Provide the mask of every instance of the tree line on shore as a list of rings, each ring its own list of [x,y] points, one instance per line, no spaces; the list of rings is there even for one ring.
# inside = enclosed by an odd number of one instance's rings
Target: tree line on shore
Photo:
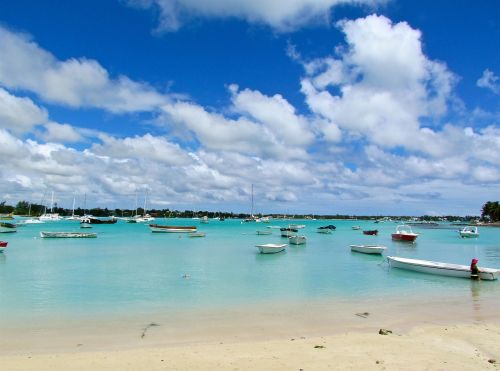
[[[220,211],[184,210],[184,211],[165,209],[151,209],[147,212],[153,216],[157,217],[176,218],[189,218],[206,216],[210,218],[218,217],[228,219],[234,218],[239,219],[243,219],[251,216],[246,213],[237,213]],[[374,215],[356,216],[340,214],[325,215],[309,214],[295,214],[291,215],[275,214],[264,214],[273,218],[318,219],[349,219],[368,220],[379,219],[383,217],[394,219],[409,219],[414,218],[411,216],[390,216]],[[9,205],[4,201],[0,203],[0,214],[13,214],[23,216],[41,216],[46,210],[46,206],[39,204],[31,204],[27,201],[19,201],[15,206]],[[98,217],[128,217],[144,214],[144,208],[132,209],[120,209],[96,208],[86,209],[78,208],[74,210],[74,215],[81,216],[88,214]],[[500,207],[498,202],[491,202],[489,201],[484,204],[482,209],[481,218],[490,221],[495,222],[500,220]],[[423,215],[418,220],[431,222],[440,221],[444,219],[451,222],[456,221],[468,221],[477,219],[477,216],[469,216],[463,217],[450,215],[446,216],[435,216]],[[73,214],[73,210],[59,207],[56,204],[52,211],[63,216],[69,216]],[[257,213],[256,217],[261,217],[265,215]]]

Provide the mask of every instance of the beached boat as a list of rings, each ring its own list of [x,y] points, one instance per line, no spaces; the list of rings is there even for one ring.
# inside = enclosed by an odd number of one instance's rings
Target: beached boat
[[[473,226],[466,226],[461,230],[459,232],[460,237],[465,238],[475,238],[479,237],[479,233],[477,227]]]
[[[386,248],[386,247],[375,245],[350,245],[351,251],[353,251],[368,254],[382,254]]]
[[[45,238],[95,238],[97,237],[97,233],[93,233],[71,232],[49,232],[41,231],[40,233],[40,237]]]
[[[270,235],[272,234],[272,230],[271,229],[268,229],[264,230],[257,230],[256,233],[258,235]]]
[[[287,238],[294,235],[298,232],[298,229],[288,228],[280,228],[282,238],[283,237],[287,237]]]
[[[289,236],[289,243],[291,244],[298,245],[302,244],[306,244],[307,240],[308,239],[304,236],[299,235]]]
[[[364,229],[363,234],[368,235],[378,235],[378,230],[365,230]]]
[[[471,278],[471,273],[470,266],[431,261],[388,256],[387,258],[391,267],[438,275],[463,278]],[[480,267],[480,278],[484,280],[496,280],[500,274],[500,270],[496,269]]]
[[[197,227],[195,226],[170,226],[166,225],[150,224],[149,227],[151,231],[157,233],[157,232],[162,233],[192,233],[197,231]]]
[[[256,246],[262,254],[267,254],[278,253],[285,250],[287,246],[287,244],[262,244],[260,245],[256,245]]]
[[[398,225],[395,232],[391,235],[393,240],[399,241],[410,242],[414,242],[418,236],[418,234],[414,233],[412,231],[410,226],[406,225]]]
[[[192,237],[204,237],[207,235],[203,232],[192,232],[187,236]]]

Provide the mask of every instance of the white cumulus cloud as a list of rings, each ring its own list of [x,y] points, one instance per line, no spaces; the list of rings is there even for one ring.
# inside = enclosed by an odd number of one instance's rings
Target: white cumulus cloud
[[[202,1],[194,0],[128,0],[128,5],[145,8],[156,7],[159,11],[159,24],[157,30],[170,32],[178,30],[184,22],[192,18],[238,18],[253,23],[265,24],[281,32],[291,31],[314,21],[327,22],[330,17],[330,10],[337,5],[367,5],[373,7],[387,2],[387,0],[206,0]]]

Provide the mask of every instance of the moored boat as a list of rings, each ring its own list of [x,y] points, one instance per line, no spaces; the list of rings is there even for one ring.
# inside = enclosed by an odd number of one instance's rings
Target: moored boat
[[[298,232],[298,229],[288,228],[280,228],[282,238],[283,237],[287,237],[287,238],[294,235]]]
[[[7,247],[8,243],[7,241],[0,241],[0,247]]]
[[[418,236],[418,234],[414,233],[412,231],[410,226],[406,225],[398,225],[395,232],[391,236],[393,240],[399,241],[410,242],[414,242]]]
[[[291,244],[298,245],[302,244],[306,244],[307,240],[308,239],[304,236],[300,235],[289,236],[289,243]]]
[[[479,235],[478,228],[474,226],[465,226],[464,228],[459,231],[459,233],[460,237],[465,238],[475,238],[479,237]]]
[[[93,233],[73,232],[53,232],[41,231],[40,233],[40,237],[45,238],[95,238],[97,237],[97,233]]]
[[[278,253],[285,250],[287,246],[287,244],[274,244],[268,243],[270,244],[264,244],[256,245],[256,246],[262,254],[267,254]]]
[[[365,230],[364,229],[363,234],[368,235],[378,235],[378,230],[374,229],[376,230]]]
[[[192,237],[204,237],[207,235],[203,232],[192,232],[187,236]]]
[[[321,229],[323,228],[318,228],[317,231],[317,233],[326,234],[332,234],[334,230],[326,228]]]
[[[423,260],[405,258],[389,256],[387,258],[391,267],[438,275],[463,278],[471,278],[471,271],[470,267],[471,266]],[[496,269],[479,267],[479,278],[485,280],[496,280],[500,274],[500,270]]]
[[[15,224],[3,222],[1,223],[0,224],[0,233],[12,233],[17,232],[17,229]]]
[[[256,233],[258,235],[270,235],[272,234],[272,230],[271,229],[268,229],[264,230],[257,230]]]
[[[118,219],[113,217],[110,219],[101,219],[90,217],[86,217],[81,219],[81,223],[90,224],[116,224]]]
[[[387,247],[375,245],[350,245],[351,251],[353,251],[368,254],[382,254],[386,248]]]
[[[359,226],[352,226],[352,230],[359,230],[362,228]]]
[[[151,232],[170,233],[190,233],[198,231],[196,226],[170,226],[166,225],[150,224],[149,227],[151,231]]]

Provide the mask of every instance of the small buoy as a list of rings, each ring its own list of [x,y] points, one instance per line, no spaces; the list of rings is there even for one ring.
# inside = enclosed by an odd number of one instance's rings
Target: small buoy
[[[184,273],[184,275],[182,277],[186,279],[190,278],[190,275],[188,273]]]

